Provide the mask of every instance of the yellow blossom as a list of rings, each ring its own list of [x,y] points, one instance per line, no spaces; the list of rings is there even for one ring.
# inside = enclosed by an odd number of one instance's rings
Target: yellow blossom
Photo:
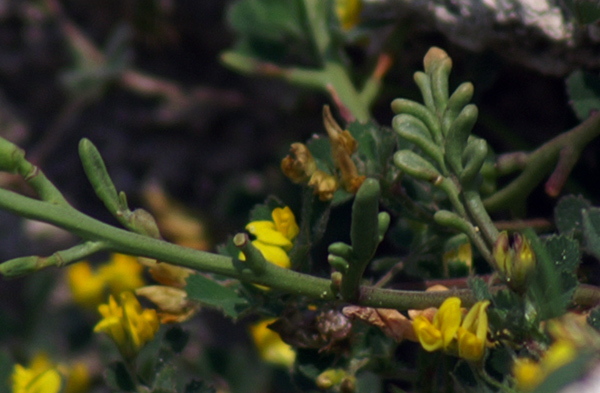
[[[424,349],[431,352],[441,349],[465,359],[473,361],[481,359],[484,353],[488,327],[487,307],[489,306],[489,301],[477,302],[470,310],[464,319],[462,318],[461,301],[456,297],[450,297],[444,301],[433,317],[432,321],[427,317],[427,313],[422,313],[414,317],[413,326],[416,335]]]
[[[430,352],[440,349],[447,349],[452,341],[460,325],[462,316],[460,307],[461,303],[460,299],[456,297],[449,297],[444,301],[435,315],[432,323],[423,315],[418,315],[413,322],[413,327],[418,338],[424,349]]]
[[[105,285],[104,279],[92,271],[91,265],[87,262],[81,262],[70,266],[67,270],[67,278],[74,302],[83,307],[90,308],[94,308],[101,303],[104,297]]]
[[[576,353],[575,345],[571,342],[566,340],[561,339],[554,342],[542,356],[538,362],[527,358],[517,359],[514,363],[512,372],[519,390],[526,391],[534,390],[546,377],[556,370],[574,360]]]
[[[275,365],[279,365],[285,367],[291,367],[294,363],[296,354],[292,347],[285,343],[281,338],[278,333],[267,327],[277,319],[267,319],[250,326],[251,335],[262,359],[267,362]]]
[[[275,208],[272,212],[272,221],[266,220],[252,221],[245,227],[249,232],[257,238],[252,242],[253,246],[257,248],[263,255],[267,261],[285,269],[290,267],[290,260],[287,253],[293,246],[292,240],[299,234],[299,228],[296,222],[295,217],[291,209],[287,206],[284,208]],[[239,259],[245,260],[243,253],[240,253]]]
[[[105,279],[110,289],[111,294],[116,295],[122,292],[133,290],[144,285],[144,282],[141,276],[144,267],[137,261],[137,257],[121,254],[113,254],[108,264],[102,265],[98,270],[99,275]]]
[[[159,322],[157,314],[155,310],[149,309],[143,310],[140,304],[134,295],[130,292],[122,292],[119,296],[120,303],[117,303],[111,294],[108,304],[101,304],[98,309],[103,318],[94,328],[94,332],[104,332],[114,341],[124,358],[130,359],[134,357],[145,344],[153,339],[159,328]]]
[[[463,321],[457,332],[458,346],[459,357],[469,360],[478,360],[482,358],[485,348],[485,344],[487,340],[488,318],[486,310],[490,303],[489,301],[483,301],[475,304],[470,310]]]
[[[96,308],[105,298],[106,293],[109,292],[115,296],[124,291],[131,291],[145,284],[142,278],[143,266],[138,262],[136,257],[120,254],[113,254],[108,263],[100,266],[98,270],[94,271],[90,263],[86,261],[75,264],[71,266],[67,269],[67,278],[74,302],[79,305],[88,308]]]
[[[59,373],[50,362],[45,354],[40,353],[33,359],[29,368],[26,368],[19,364],[15,365],[11,376],[12,388],[12,393],[58,393],[61,387],[61,378]]]
[[[362,0],[335,0],[335,10],[341,25],[343,29],[347,31],[351,29],[358,24],[360,20],[360,16],[363,6]]]

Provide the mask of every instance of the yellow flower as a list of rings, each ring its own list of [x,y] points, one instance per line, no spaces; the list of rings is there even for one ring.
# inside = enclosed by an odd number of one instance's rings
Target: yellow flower
[[[342,27],[346,31],[351,29],[358,24],[360,20],[360,16],[362,9],[363,5],[362,0],[335,0],[335,10]]]
[[[281,338],[278,333],[267,327],[277,319],[267,319],[250,326],[250,331],[254,342],[259,352],[260,357],[266,362],[285,367],[291,367],[294,363],[296,354],[292,347],[285,343]]]
[[[553,343],[543,355],[538,363],[529,358],[518,359],[514,362],[512,372],[519,390],[526,391],[534,390],[543,380],[553,372],[563,366],[569,363],[575,358],[576,352],[575,346],[571,341],[560,339]]]
[[[96,308],[101,303],[104,296],[105,286],[105,282],[103,278],[93,272],[91,266],[88,262],[81,262],[70,266],[67,270],[67,278],[74,302],[82,307],[91,308]]]
[[[155,310],[149,309],[143,310],[140,304],[134,295],[130,292],[123,292],[119,295],[120,303],[118,304],[111,294],[108,304],[101,304],[98,309],[103,318],[94,328],[94,332],[104,332],[114,341],[124,358],[129,359],[133,358],[145,344],[153,339],[159,328],[159,322],[157,314]]]
[[[415,316],[413,323],[413,328],[418,339],[424,349],[431,352],[441,349],[447,352],[455,354],[458,347],[458,356],[467,360],[479,360],[483,356],[487,337],[488,324],[487,311],[490,301],[479,302],[474,305],[463,320],[460,299],[456,297],[450,297],[444,301],[433,317],[433,321],[429,320],[425,313]]]
[[[142,278],[143,266],[138,262],[136,257],[120,254],[113,254],[109,262],[101,267],[95,272],[89,262],[80,262],[69,267],[67,271],[67,278],[74,302],[79,305],[88,308],[96,308],[105,298],[106,291],[116,296],[123,291],[131,291],[145,284]]]
[[[26,368],[19,364],[15,365],[11,376],[12,388],[12,393],[58,393],[61,387],[61,378],[59,373],[52,365],[45,354],[37,354],[33,360],[30,367]]]
[[[462,300],[456,297],[449,297],[443,302],[433,319],[433,323],[423,315],[417,316],[413,322],[413,327],[418,338],[423,348],[430,352],[441,349],[447,349],[452,341],[459,327],[462,318],[460,305]]]
[[[488,300],[482,302],[478,302],[471,308],[457,332],[458,346],[459,357],[473,361],[481,359],[484,353],[488,327],[488,318],[486,310],[490,303]]]
[[[299,229],[293,213],[290,208],[286,206],[285,208],[275,208],[272,213],[272,221],[264,220],[250,222],[245,228],[257,238],[252,243],[263,255],[267,261],[284,268],[290,268],[290,261],[287,253],[293,246],[292,240],[298,235]],[[240,259],[245,261],[245,256],[240,252]]]
[[[98,271],[99,275],[104,278],[110,289],[111,294],[116,295],[122,292],[133,290],[144,285],[144,282],[141,276],[144,267],[137,261],[137,257],[121,254],[113,254],[108,264],[101,266]]]

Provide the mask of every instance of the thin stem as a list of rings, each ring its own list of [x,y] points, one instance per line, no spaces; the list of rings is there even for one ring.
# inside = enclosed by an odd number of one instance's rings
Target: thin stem
[[[600,134],[600,114],[594,114],[578,126],[556,137],[529,154],[525,168],[518,177],[505,187],[483,201],[487,211],[495,211],[510,207],[516,203],[525,199],[540,182],[552,169],[552,165],[558,161],[562,149],[567,148],[563,155],[579,155],[588,143]],[[563,166],[557,166],[557,171],[562,171],[559,178],[564,178],[567,168]],[[569,157],[564,157],[563,162],[570,163]]]

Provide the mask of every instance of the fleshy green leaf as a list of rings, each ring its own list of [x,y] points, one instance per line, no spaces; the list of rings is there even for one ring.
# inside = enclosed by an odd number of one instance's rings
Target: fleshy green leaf
[[[569,101],[578,118],[583,121],[589,117],[591,112],[594,111],[600,110],[600,76],[579,70],[572,73],[566,80],[568,94],[570,99]]]
[[[599,260],[600,260],[600,208],[593,207],[582,212],[583,228],[583,233],[585,241],[585,250],[591,254]]]
[[[560,199],[555,208],[554,213],[556,225],[560,234],[568,236],[572,236],[576,238],[580,238],[583,229],[582,218],[582,211],[591,207],[591,203],[581,196],[568,195]]]
[[[213,281],[198,274],[193,274],[187,280],[186,291],[190,300],[196,301],[204,305],[216,308],[220,310],[227,316],[236,319],[241,309],[248,305],[247,300],[242,297],[234,290],[220,285]]]

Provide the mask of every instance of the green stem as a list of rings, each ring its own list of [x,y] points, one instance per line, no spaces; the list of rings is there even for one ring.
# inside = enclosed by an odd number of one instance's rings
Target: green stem
[[[492,248],[498,236],[498,231],[491,219],[484,206],[479,193],[477,190],[465,189],[463,192],[463,197],[465,201],[465,205],[468,211],[469,215],[476,224],[478,228],[481,232],[488,246]]]
[[[594,114],[578,126],[552,139],[527,156],[524,170],[518,177],[505,187],[483,201],[485,208],[489,211],[495,211],[510,207],[517,202],[523,201],[551,170],[553,165],[558,161],[562,149],[567,148],[563,154],[563,162],[570,163],[569,156],[578,156],[588,143],[600,134],[600,114]],[[559,165],[556,171],[563,171],[567,169]],[[565,178],[563,173],[560,178]]]
[[[103,245],[102,249],[155,259],[199,271],[219,274],[267,286],[293,294],[326,300],[335,300],[335,295],[331,290],[331,280],[300,273],[279,267],[269,263],[261,275],[244,275],[239,267],[242,262],[230,257],[184,247],[114,227],[96,220],[70,207],[53,204],[29,198],[0,188],[0,208],[27,218],[42,221],[58,226],[83,238]],[[452,290],[440,292],[407,291],[375,288],[362,286],[356,304],[372,307],[394,308],[399,310],[420,309],[440,305],[448,296],[459,296],[466,307],[476,302],[470,290]],[[600,288],[582,285],[577,288],[574,297],[574,303],[585,306],[591,306],[600,302]],[[0,263],[0,273],[6,276],[5,265]]]

